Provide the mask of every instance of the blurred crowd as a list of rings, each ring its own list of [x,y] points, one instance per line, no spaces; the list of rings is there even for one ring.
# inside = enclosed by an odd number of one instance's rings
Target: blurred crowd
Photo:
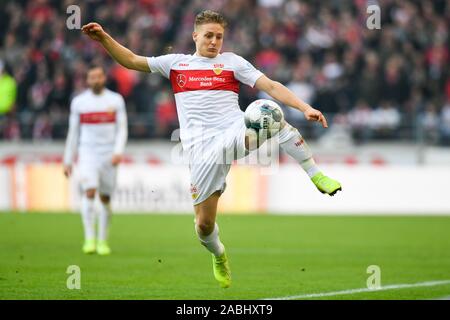
[[[447,0],[418,1],[386,0],[382,1],[350,0],[309,1],[285,0],[86,0],[79,3],[82,24],[92,21],[98,22],[118,41],[138,54],[148,56],[174,52],[193,53],[195,48],[191,36],[195,14],[204,9],[221,11],[229,21],[223,51],[232,51],[244,57],[271,78],[285,84],[298,96],[328,115],[330,122],[343,125],[358,143],[374,139],[414,139],[424,136],[434,143],[450,144],[450,117],[449,36],[450,4]],[[121,93],[126,98],[130,139],[168,137],[178,126],[175,104],[168,81],[160,77],[127,70],[112,61],[104,49],[77,30],[69,30],[66,25],[67,9],[74,1],[40,0],[3,0],[0,5],[0,118],[0,137],[5,140],[20,139],[63,139],[66,135],[70,100],[85,88],[85,71],[90,62],[104,64],[108,73],[108,87]],[[287,120],[296,126],[308,138],[321,134],[305,121],[302,114],[290,108],[284,108]],[[381,8],[381,29],[370,30],[366,25],[367,5],[376,4]],[[240,99],[243,110],[252,100],[265,96],[251,88],[242,85]]]

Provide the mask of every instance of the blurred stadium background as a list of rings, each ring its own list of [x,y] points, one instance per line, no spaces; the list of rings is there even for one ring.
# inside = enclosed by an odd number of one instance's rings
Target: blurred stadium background
[[[99,299],[252,299],[334,291],[365,287],[367,265],[380,265],[383,273],[382,284],[423,283],[417,288],[355,294],[328,298],[373,299],[416,299],[448,297],[450,290],[450,198],[447,191],[450,178],[450,118],[449,35],[450,5],[449,1],[355,0],[306,1],[286,0],[144,0],[72,1],[42,0],[0,0],[0,145],[0,213],[0,269],[0,299],[28,298]],[[229,249],[236,286],[220,292],[210,276],[210,260],[193,233],[188,167],[178,158],[179,144],[171,135],[178,127],[175,104],[168,81],[159,76],[129,71],[114,63],[100,46],[66,26],[66,8],[74,3],[81,8],[81,22],[99,21],[118,41],[141,55],[158,55],[170,52],[194,52],[191,34],[195,14],[204,9],[223,11],[230,23],[225,38],[225,51],[231,50],[245,57],[270,77],[287,85],[301,98],[325,112],[331,126],[326,131],[314,123],[307,123],[301,114],[284,108],[287,119],[306,137],[323,171],[342,182],[344,191],[331,199],[317,192],[304,173],[283,153],[278,163],[267,163],[264,155],[258,159],[266,165],[254,165],[245,160],[231,168],[226,191],[221,199],[219,220],[223,239]],[[118,213],[158,213],[150,215],[118,215],[114,217],[111,238],[114,254],[108,258],[81,254],[82,235],[80,218],[73,214],[33,214],[78,212],[79,187],[76,178],[68,181],[63,175],[61,161],[68,124],[69,101],[84,89],[86,67],[93,62],[105,65],[109,76],[108,87],[121,93],[126,99],[129,124],[129,140],[124,163],[119,167],[118,188],[113,198],[113,210]],[[83,270],[83,290],[66,289],[66,267],[75,263]],[[381,8],[381,30],[370,30],[366,27],[367,5],[376,4]],[[243,85],[240,96],[242,109],[261,94]],[[353,216],[322,217],[317,214]]]
[[[450,127],[449,26],[450,6],[448,1],[413,1],[391,0],[375,2],[359,0],[338,1],[254,0],[250,1],[196,0],[170,0],[108,1],[86,0],[79,3],[82,23],[97,21],[121,43],[141,55],[157,55],[169,52],[193,52],[194,47],[190,36],[195,13],[207,7],[223,12],[229,21],[224,51],[231,50],[245,57],[269,76],[285,84],[304,100],[323,111],[331,124],[328,131],[305,121],[302,114],[284,107],[287,119],[308,139],[319,163],[343,183],[345,192],[331,200],[316,193],[303,174],[282,153],[277,174],[269,174],[254,166],[235,166],[229,177],[229,187],[223,198],[222,211],[230,212],[353,213],[450,213],[450,199],[447,195],[446,182],[450,177]],[[112,61],[103,49],[76,30],[66,29],[67,8],[74,1],[28,0],[6,1],[0,3],[0,56],[3,72],[0,79],[0,209],[4,211],[64,211],[77,209],[78,190],[76,179],[68,183],[62,175],[61,162],[68,122],[70,100],[84,89],[86,66],[93,61],[106,66],[109,78],[108,87],[121,93],[126,99],[129,122],[129,139],[125,163],[120,170],[115,207],[120,212],[192,212],[188,191],[189,182],[187,166],[173,164],[173,148],[177,142],[169,139],[178,126],[175,104],[168,81],[159,76],[152,76],[127,70]],[[381,7],[381,30],[370,30],[366,27],[367,7],[372,3]],[[244,109],[253,100],[264,96],[250,88],[242,86],[239,105]],[[370,181],[370,188],[361,180]]]

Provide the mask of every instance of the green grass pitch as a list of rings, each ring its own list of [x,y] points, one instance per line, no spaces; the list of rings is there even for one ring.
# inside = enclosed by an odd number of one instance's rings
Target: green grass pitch
[[[113,217],[110,243],[114,253],[110,256],[84,255],[81,251],[82,239],[81,218],[75,214],[32,214],[0,213],[0,299],[257,299],[339,291],[366,287],[368,265],[378,265],[381,269],[381,285],[407,284],[450,279],[450,217],[343,216],[219,215],[221,238],[227,248],[233,275],[233,283],[230,289],[221,289],[213,278],[210,254],[198,243],[194,232],[193,215],[117,215]],[[330,296],[323,299],[432,299],[450,296],[450,284],[433,286],[406,288],[382,291]],[[78,265],[81,270],[81,290],[69,290],[66,286],[67,277],[66,270],[69,265]]]

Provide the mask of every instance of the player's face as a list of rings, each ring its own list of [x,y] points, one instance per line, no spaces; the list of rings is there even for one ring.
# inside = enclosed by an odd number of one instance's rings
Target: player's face
[[[95,68],[88,71],[87,79],[87,83],[89,87],[90,88],[96,93],[100,93],[103,89],[105,85],[106,79],[105,73],[104,72],[102,68]]]
[[[220,24],[214,23],[209,23],[198,26],[193,33],[193,39],[196,44],[196,52],[201,56],[212,58],[216,57],[220,52],[223,44],[224,28]]]

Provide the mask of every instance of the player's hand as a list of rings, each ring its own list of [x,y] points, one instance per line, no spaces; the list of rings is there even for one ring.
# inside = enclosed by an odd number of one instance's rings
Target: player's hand
[[[100,41],[106,36],[106,32],[105,32],[100,24],[93,22],[92,22],[83,26],[81,29],[82,32],[87,35],[92,39],[96,41]]]
[[[308,109],[304,111],[304,115],[307,120],[310,121],[316,121],[321,122],[322,126],[325,128],[329,127],[328,126],[327,121],[325,117],[320,111],[315,109],[311,107],[308,108]]]
[[[123,156],[122,158],[122,155],[113,155],[111,162],[113,166],[117,166],[122,160]]]
[[[72,172],[72,166],[70,165],[64,165],[64,174],[68,179],[71,176]]]

